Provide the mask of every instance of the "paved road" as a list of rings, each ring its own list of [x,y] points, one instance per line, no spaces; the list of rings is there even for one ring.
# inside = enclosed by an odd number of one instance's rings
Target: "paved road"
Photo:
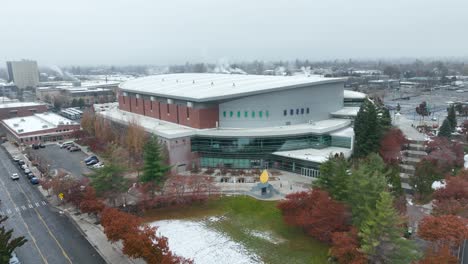
[[[64,169],[69,172],[76,177],[81,178],[83,173],[87,173],[91,172],[82,161],[88,156],[81,151],[77,152],[70,152],[66,149],[62,149],[56,144],[51,144],[46,146],[46,148],[34,150],[31,151],[37,152],[43,157],[47,159],[51,166],[51,170],[58,169]]]
[[[97,252],[82,235],[67,216],[61,214],[51,207],[37,189],[37,187],[30,184],[14,162],[10,158],[2,146],[0,149],[0,197],[1,201],[0,210],[0,214],[5,215],[9,217],[5,224],[8,228],[13,228],[15,236],[23,235],[28,239],[27,243],[17,250],[17,254],[22,263],[26,264],[33,263],[59,264],[74,263],[106,263]],[[20,177],[19,181],[13,181],[9,178],[11,173],[18,173]]]

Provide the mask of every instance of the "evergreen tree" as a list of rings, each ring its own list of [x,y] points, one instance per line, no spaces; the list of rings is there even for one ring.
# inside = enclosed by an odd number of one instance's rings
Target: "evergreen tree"
[[[413,242],[402,238],[401,235],[403,231],[400,226],[401,221],[396,211],[393,207],[393,201],[390,193],[384,191],[379,194],[379,198],[376,204],[375,209],[363,223],[360,227],[361,246],[361,250],[367,254],[371,263],[389,263],[402,264],[411,263],[419,258],[419,255]]]
[[[143,156],[144,162],[143,169],[143,173],[140,177],[140,181],[146,183],[151,183],[153,188],[152,195],[154,195],[157,188],[161,186],[165,179],[166,175],[171,168],[171,167],[166,165],[162,154],[161,153],[161,148],[156,138],[153,135],[148,141],[143,150]]]
[[[320,167],[320,175],[316,181],[314,181],[314,186],[322,189],[328,191],[333,198],[340,201],[344,201],[346,197],[346,184],[349,177],[348,170],[349,166],[347,161],[343,158],[335,158],[330,156],[327,161],[323,163]]]
[[[446,119],[444,119],[442,126],[440,128],[438,135],[439,137],[443,137],[450,138],[451,136],[451,132],[452,130],[450,122],[447,117]]]
[[[391,116],[388,108],[384,107],[383,109],[382,107],[382,115],[380,119],[380,124],[382,129],[383,129],[382,133],[390,128],[391,128],[392,124],[391,122],[392,122]]]
[[[74,98],[71,103],[72,108],[73,107],[76,107],[78,104],[78,100],[75,99],[77,98]]]
[[[27,239],[23,236],[22,236],[12,239],[13,231],[13,229],[7,230],[6,231],[5,226],[2,225],[0,228],[0,263],[9,263],[10,258],[12,253],[16,248],[20,247],[26,243]],[[9,218],[6,216],[0,216],[0,224],[1,224],[7,220]]]
[[[85,105],[84,99],[83,98],[79,98],[77,104],[78,107],[83,108]]]
[[[456,125],[457,127],[457,123],[455,107],[452,105],[448,110],[448,114],[447,119],[450,125],[451,130],[452,132],[455,131]]]
[[[364,157],[373,152],[377,152],[379,148],[380,138],[383,135],[380,123],[378,120],[377,111],[376,107],[373,102],[366,98],[359,111],[355,120],[354,128],[355,134],[355,146],[354,155],[357,157]]]
[[[128,181],[124,176],[125,168],[122,164],[110,158],[104,167],[98,169],[94,169],[92,173],[88,175],[89,179],[91,180],[90,184],[95,190],[97,195],[111,199],[114,205],[116,204],[116,200],[121,194],[126,192],[129,186]]]

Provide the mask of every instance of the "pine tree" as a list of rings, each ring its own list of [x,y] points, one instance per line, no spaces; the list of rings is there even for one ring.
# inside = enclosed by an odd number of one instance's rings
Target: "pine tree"
[[[447,120],[449,121],[450,127],[452,132],[456,130],[455,129],[457,125],[457,122],[455,108],[453,105],[448,109],[448,113]]]
[[[121,165],[117,163],[111,161],[106,163],[105,167],[93,170],[95,171],[88,176],[91,181],[91,185],[95,190],[97,195],[111,199],[114,205],[116,205],[116,200],[121,194],[126,192],[128,188],[128,181],[123,175],[125,168]]]
[[[384,107],[383,109],[382,107],[382,115],[380,119],[380,124],[383,130],[383,132],[386,131],[391,128],[392,125],[392,121],[390,113],[388,108]]]
[[[373,102],[368,99],[366,99],[362,105],[356,117],[354,127],[356,144],[355,145],[354,155],[357,157],[364,157],[373,152],[376,152],[379,148],[380,143],[380,139],[383,134],[381,124],[379,121],[376,107]]]
[[[143,173],[140,177],[140,181],[146,183],[151,183],[153,188],[152,195],[154,196],[156,189],[161,186],[165,179],[166,175],[171,168],[171,166],[167,166],[161,153],[161,149],[159,144],[153,135],[148,141],[144,148],[143,159],[144,157]]]
[[[7,231],[3,225],[0,228],[0,263],[9,263],[10,258],[12,253],[16,248],[20,247],[26,243],[27,239],[23,236],[22,236],[12,239],[13,233],[13,229],[8,230]],[[1,224],[7,220],[9,218],[6,216],[0,216],[0,224]]]
[[[376,204],[376,208],[362,224],[360,227],[361,246],[361,250],[367,254],[371,263],[390,263],[403,264],[410,263],[420,257],[413,242],[402,238],[401,235],[403,231],[400,226],[401,221],[396,211],[393,207],[393,201],[390,193],[384,191],[380,193],[379,198]]]
[[[320,175],[316,181],[314,181],[314,186],[322,189],[328,191],[333,198],[339,201],[344,201],[346,197],[346,187],[347,179],[349,178],[348,171],[349,166],[347,161],[343,158],[335,158],[330,155],[329,159],[320,166]]]
[[[438,135],[439,137],[443,137],[450,138],[451,136],[451,132],[452,130],[450,122],[447,117],[446,119],[444,119],[442,126],[440,128]]]

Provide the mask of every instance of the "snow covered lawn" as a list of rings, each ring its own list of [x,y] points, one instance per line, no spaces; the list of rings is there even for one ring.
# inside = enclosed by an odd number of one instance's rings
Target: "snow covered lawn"
[[[246,264],[261,263],[260,258],[255,254],[250,252],[242,245],[232,240],[227,236],[215,230],[208,228],[203,220],[198,221],[182,220],[163,220],[150,223],[153,226],[158,226],[158,234],[168,237],[169,247],[174,253],[187,258],[192,258],[196,264],[216,264],[220,263],[231,264]],[[210,221],[216,221],[216,218],[210,219]]]

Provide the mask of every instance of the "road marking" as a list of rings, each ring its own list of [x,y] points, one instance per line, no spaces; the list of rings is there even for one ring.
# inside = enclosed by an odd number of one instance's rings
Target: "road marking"
[[[28,204],[28,207],[32,209],[33,207],[33,205],[32,204]]]
[[[21,210],[17,207],[15,207],[15,210],[18,212]]]
[[[9,209],[7,209],[7,213],[10,214],[13,212]]]
[[[24,210],[28,209],[24,206],[22,206],[20,207]]]
[[[41,205],[37,202],[35,203],[36,207],[39,207]]]
[[[41,202],[43,203],[41,204],[46,205],[46,202],[44,201]]]

